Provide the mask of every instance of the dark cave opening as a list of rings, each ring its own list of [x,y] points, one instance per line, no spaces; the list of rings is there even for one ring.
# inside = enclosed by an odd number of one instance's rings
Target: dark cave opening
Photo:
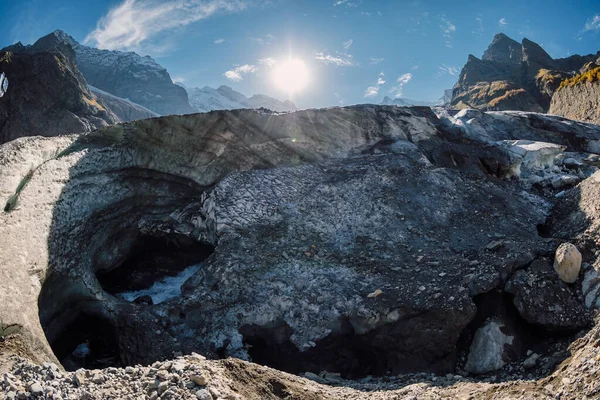
[[[357,379],[369,376],[382,376],[416,372],[448,373],[453,369],[455,360],[452,354],[424,351],[413,344],[414,339],[403,335],[404,326],[402,322],[392,323],[363,334],[357,334],[349,320],[344,318],[340,330],[320,340],[304,351],[300,351],[290,340],[291,329],[284,321],[267,328],[249,324],[241,327],[240,332],[243,336],[243,341],[253,362],[280,370],[295,374],[310,372],[318,374],[324,371],[336,374],[345,379]]]
[[[50,344],[56,356],[67,371],[74,371],[80,368],[93,369],[100,369],[108,367],[118,367],[123,366],[119,351],[119,346],[116,332],[111,322],[98,316],[94,316],[84,313],[79,313],[71,323],[67,324]]]
[[[139,234],[136,239],[127,256],[118,264],[109,270],[99,270],[96,274],[98,280],[103,289],[107,292],[114,295],[119,293],[137,291],[149,288],[155,283],[166,277],[174,277],[181,273],[189,267],[205,261],[214,251],[215,247],[210,244],[196,241],[186,236],[173,234],[161,236]]]
[[[524,319],[513,302],[514,295],[497,289],[477,295],[472,299],[477,307],[477,314],[461,334],[457,344],[458,355],[457,368],[464,368],[476,331],[490,321],[501,322],[501,331],[505,334],[514,337],[511,345],[505,345],[504,361],[508,364],[523,361],[529,354],[534,353],[542,355],[548,355],[560,349],[566,349],[573,339],[573,332],[567,331],[552,331]],[[495,375],[499,371],[493,371],[487,375]],[[558,359],[554,361],[555,365],[563,359]]]

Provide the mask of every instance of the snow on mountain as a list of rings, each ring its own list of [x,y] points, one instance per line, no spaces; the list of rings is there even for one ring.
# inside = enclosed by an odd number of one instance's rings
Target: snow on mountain
[[[191,106],[199,112],[206,112],[216,110],[246,109],[265,108],[279,112],[295,111],[297,108],[290,100],[282,101],[265,95],[259,94],[253,96],[249,98],[227,86],[221,86],[217,89],[211,88],[207,86],[203,88],[187,88],[181,84],[187,91]]]
[[[162,115],[190,113],[194,111],[190,106],[185,90],[173,83],[167,70],[149,56],[141,56],[134,52],[111,51],[99,49],[82,45],[63,31],[58,30],[53,33],[58,39],[71,45],[76,54],[78,66],[89,85],[124,99],[129,99],[133,102]]]
[[[388,96],[386,96],[383,100],[381,104],[384,105],[393,105],[406,107],[415,106],[427,106],[431,107],[439,105],[439,100],[438,102],[413,100],[404,98],[397,98],[393,99]]]

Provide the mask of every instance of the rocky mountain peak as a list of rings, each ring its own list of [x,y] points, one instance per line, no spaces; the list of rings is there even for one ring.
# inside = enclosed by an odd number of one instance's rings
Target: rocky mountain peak
[[[554,60],[541,46],[534,42],[526,38],[524,38],[522,42],[522,47],[523,61],[527,62],[531,64],[537,64],[546,68],[554,67]]]
[[[483,60],[500,62],[512,64],[520,64],[522,61],[522,45],[502,33],[500,33],[495,35],[493,41],[484,53],[482,58]]]

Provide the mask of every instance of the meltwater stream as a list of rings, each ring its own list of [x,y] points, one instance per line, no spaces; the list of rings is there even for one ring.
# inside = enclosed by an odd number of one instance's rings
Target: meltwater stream
[[[141,290],[124,292],[115,294],[115,296],[124,300],[132,302],[136,299],[142,296],[151,296],[153,304],[157,304],[181,296],[181,288],[184,283],[188,279],[201,269],[202,263],[188,267],[175,276],[167,276],[154,283],[151,287]]]

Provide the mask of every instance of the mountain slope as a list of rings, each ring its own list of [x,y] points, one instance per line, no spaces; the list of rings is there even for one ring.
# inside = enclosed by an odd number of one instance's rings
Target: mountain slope
[[[584,64],[595,59],[598,55],[581,56],[577,55],[564,59],[553,59],[541,46],[525,38],[521,44],[501,33],[496,35],[481,59],[470,55],[453,90],[451,106],[455,108],[478,108],[486,110],[516,110],[542,112],[548,111],[553,93],[563,80],[573,75],[571,71],[580,69]]]
[[[127,99],[145,107],[156,113],[163,115],[191,113],[195,111],[189,105],[187,93],[180,87],[173,83],[166,69],[161,66],[148,56],[143,57],[133,52],[126,52],[103,50],[81,45],[65,32],[58,30],[52,34],[70,44],[75,52],[79,68],[90,85],[121,98]]]
[[[158,117],[160,115],[140,105],[134,103],[126,99],[123,99],[101,90],[92,86],[89,86],[90,91],[118,117],[121,121],[126,122],[149,118]]]
[[[290,101],[283,101],[264,95],[258,94],[249,98],[227,86],[223,85],[216,89],[207,86],[203,88],[185,88],[188,91],[190,103],[195,110],[199,112],[206,112],[215,110],[252,109],[259,108],[266,108],[278,112],[285,112],[297,110],[296,106]]]

